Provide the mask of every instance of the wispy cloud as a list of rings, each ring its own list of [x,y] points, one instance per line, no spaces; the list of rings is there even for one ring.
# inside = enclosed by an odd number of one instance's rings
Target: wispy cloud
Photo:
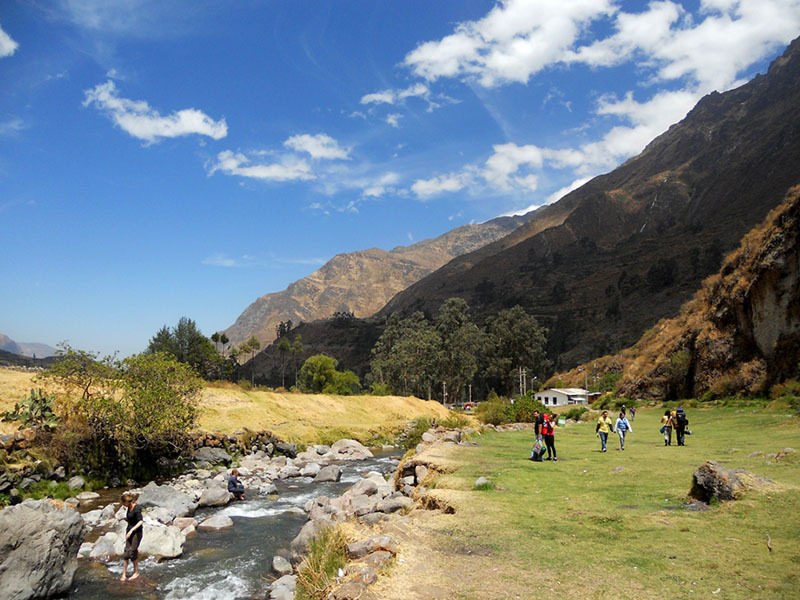
[[[430,97],[430,90],[425,84],[418,83],[404,89],[388,89],[373,93],[368,94],[363,96],[360,101],[361,104],[386,104],[395,105],[409,98],[416,97],[426,99]]]
[[[210,166],[208,174],[212,175],[217,171],[236,176],[261,180],[282,181],[307,180],[315,178],[310,166],[306,161],[292,157],[284,157],[283,162],[263,163],[255,163],[252,159],[241,153],[226,150],[218,154],[216,163]]]
[[[162,139],[196,134],[222,140],[227,134],[227,125],[224,118],[216,121],[197,109],[184,109],[163,117],[158,111],[150,107],[146,101],[135,101],[120,97],[113,81],[110,80],[86,91],[83,106],[93,106],[103,112],[118,126],[132,136],[145,141],[149,144],[156,143]]]
[[[330,136],[323,134],[312,135],[306,134],[292,136],[284,142],[284,146],[299,152],[303,152],[307,153],[314,159],[349,159],[349,151],[339,146],[338,142]]]
[[[25,122],[21,118],[14,117],[0,123],[0,137],[10,137],[17,134],[26,128]]]
[[[20,45],[15,41],[0,27],[0,58],[12,56]]]

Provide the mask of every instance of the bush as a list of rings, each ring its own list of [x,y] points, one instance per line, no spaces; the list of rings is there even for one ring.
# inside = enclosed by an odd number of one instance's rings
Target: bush
[[[562,415],[567,419],[578,421],[581,420],[583,415],[589,412],[589,409],[584,406],[575,406]]]
[[[514,403],[510,405],[509,414],[510,422],[531,423],[535,420],[533,414],[536,409],[541,413],[545,413],[546,409],[540,402],[536,400],[532,393],[529,393],[524,396],[515,399]]]
[[[411,422],[411,428],[406,432],[405,439],[402,441],[401,446],[407,449],[416,447],[421,441],[421,436],[424,433],[434,425],[434,420],[429,417],[419,417]]]
[[[370,387],[371,394],[377,396],[386,396],[394,394],[391,387],[389,384],[385,384],[373,382]]]
[[[469,418],[461,414],[453,413],[451,415],[444,419],[439,423],[442,427],[453,429],[462,429],[469,426],[471,423]]]
[[[782,400],[787,402],[792,410],[800,410],[800,381],[794,380],[789,380],[781,384],[773,385],[770,391],[770,398],[776,400]]]
[[[346,565],[347,559],[346,552],[347,540],[340,527],[332,527],[325,530],[310,542],[307,553],[298,569],[297,588],[297,598],[301,600],[321,600],[327,597],[326,593],[331,585],[335,580],[338,570]]]
[[[499,425],[511,422],[510,410],[511,406],[510,401],[506,398],[498,396],[493,392],[489,397],[487,401],[479,404],[474,412],[476,416],[483,424]]]

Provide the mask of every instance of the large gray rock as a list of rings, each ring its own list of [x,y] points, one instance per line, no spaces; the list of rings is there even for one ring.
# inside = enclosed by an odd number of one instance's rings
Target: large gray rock
[[[229,516],[221,514],[217,514],[204,520],[198,525],[198,529],[207,530],[217,530],[232,527],[234,523],[232,519]]]
[[[334,443],[330,448],[330,452],[335,455],[336,459],[341,460],[361,460],[374,457],[372,452],[358,441],[350,439],[343,439]]]
[[[204,489],[198,501],[198,507],[217,506],[223,506],[229,503],[232,498],[232,494],[228,492],[227,488],[220,485],[214,485]]]
[[[84,489],[86,483],[83,477],[77,475],[70,478],[67,483],[68,487],[72,490]]]
[[[186,541],[186,537],[182,530],[175,526],[166,526],[145,524],[141,543],[139,547],[140,553],[160,559],[167,558],[175,558],[179,556],[183,553],[183,547]]]
[[[213,465],[222,464],[229,465],[233,459],[225,450],[221,448],[201,447],[196,450],[194,454],[194,460],[198,462],[204,462]]]
[[[270,600],[294,600],[297,578],[293,575],[284,575],[284,576],[275,581],[269,586],[270,594],[269,596]]]
[[[293,572],[293,568],[289,560],[279,555],[273,556],[272,568],[275,573],[280,576],[288,575]]]
[[[138,499],[138,504],[143,508],[155,507],[159,506],[170,511],[174,518],[192,515],[196,509],[197,505],[190,496],[168,485],[159,486],[152,481],[144,487]]]
[[[275,446],[275,450],[286,456],[290,458],[296,458],[298,454],[297,447],[295,443],[282,442],[278,442]]]
[[[764,487],[773,482],[769,479],[753,474],[741,469],[728,469],[713,461],[708,461],[697,469],[693,476],[693,484],[688,496],[707,503],[714,499],[726,501],[736,499],[749,489],[756,489]]]
[[[0,598],[7,600],[26,600],[30,598],[44,598],[62,594],[70,590],[77,565],[77,554],[88,528],[78,512],[72,508],[59,509],[48,500],[34,501],[28,500],[16,506],[8,507],[0,511]]]
[[[290,547],[293,553],[303,554],[311,540],[324,531],[333,525],[332,521],[325,519],[315,519],[309,521],[303,526],[301,530],[291,543]]]
[[[337,482],[340,480],[342,472],[340,467],[337,465],[329,465],[322,468],[313,480],[318,483],[323,482]]]
[[[355,559],[361,558],[377,551],[385,551],[393,555],[397,553],[397,546],[393,539],[389,536],[383,535],[352,543],[347,545],[347,553],[350,558]]]

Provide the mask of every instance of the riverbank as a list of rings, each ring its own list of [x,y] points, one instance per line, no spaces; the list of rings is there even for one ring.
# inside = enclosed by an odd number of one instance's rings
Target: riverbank
[[[780,452],[799,443],[800,419],[783,411],[745,406],[692,410],[689,414],[691,434],[685,447],[666,446],[658,432],[660,409],[639,410],[624,452],[617,451],[618,441],[611,439],[608,453],[601,453],[592,422],[571,424],[555,431],[559,462],[534,463],[528,460],[532,432],[486,432],[477,439],[477,446],[440,446],[422,457],[431,466],[441,464],[444,472],[427,493],[455,512],[414,511],[413,526],[396,525],[390,530],[399,547],[396,564],[369,589],[376,599],[386,600],[485,599],[547,597],[598,599],[612,596],[642,599],[685,598],[795,598],[800,596],[800,581],[797,577],[800,499],[800,452]],[[770,478],[773,483],[761,491],[751,490],[740,500],[712,504],[708,510],[697,512],[684,508],[694,471],[708,459]],[[473,489],[477,477],[486,477],[492,484]]]

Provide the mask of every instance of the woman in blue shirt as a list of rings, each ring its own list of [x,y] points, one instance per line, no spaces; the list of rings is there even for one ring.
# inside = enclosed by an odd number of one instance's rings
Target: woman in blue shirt
[[[615,428],[619,436],[620,442],[620,450],[624,451],[625,436],[628,431],[632,432],[632,428],[629,421],[627,419],[624,412],[620,412],[619,417],[616,421]]]

